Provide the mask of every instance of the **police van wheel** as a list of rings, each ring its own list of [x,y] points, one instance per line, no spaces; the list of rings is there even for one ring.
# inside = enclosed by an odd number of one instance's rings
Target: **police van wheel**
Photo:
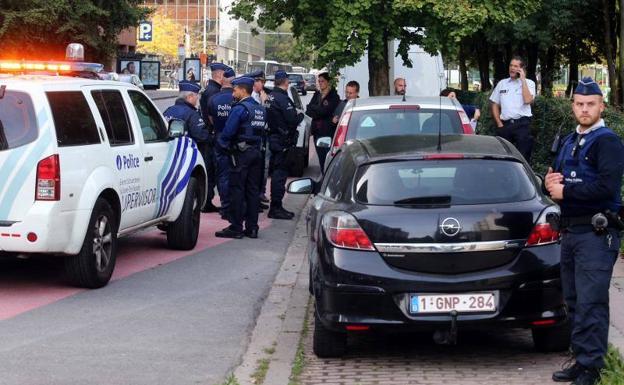
[[[563,324],[558,326],[546,328],[532,328],[532,335],[535,347],[538,351],[545,352],[555,352],[568,350],[570,345],[571,331],[571,327],[569,321]]]
[[[201,208],[201,202],[199,186],[198,182],[196,178],[191,178],[187,186],[185,199],[182,210],[176,221],[170,223],[167,227],[167,241],[170,248],[181,250],[189,250],[194,248],[197,242],[199,231]]]
[[[341,357],[346,354],[347,348],[347,333],[343,332],[337,332],[327,329],[322,323],[316,311],[315,312],[315,319],[313,339],[313,350],[316,356],[320,358],[328,358]]]
[[[117,222],[116,217],[109,203],[104,198],[98,198],[94,207],[82,247],[78,255],[65,257],[65,272],[70,283],[76,286],[88,288],[99,288],[104,286],[109,282],[115,266],[117,249]]]

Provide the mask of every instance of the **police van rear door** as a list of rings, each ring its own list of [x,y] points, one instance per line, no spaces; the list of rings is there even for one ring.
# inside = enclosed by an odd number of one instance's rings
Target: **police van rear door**
[[[117,185],[120,193],[121,213],[120,230],[142,223],[143,219],[139,213],[143,199],[142,195],[144,181],[142,152],[139,139],[132,128],[131,119],[124,97],[124,90],[112,86],[108,87],[85,87],[85,91],[93,105],[94,114],[98,127],[106,136],[104,144],[107,149],[103,154],[107,168],[112,169],[117,176]]]
[[[38,120],[32,93],[37,91],[28,88],[25,84],[20,85],[3,83],[0,79],[0,233],[8,233],[2,229],[9,228],[11,223],[22,221],[34,203],[37,167],[41,159],[49,155],[51,151],[51,140],[49,130],[47,136],[42,133],[40,129],[45,122]],[[43,121],[46,114],[42,113],[40,117]]]

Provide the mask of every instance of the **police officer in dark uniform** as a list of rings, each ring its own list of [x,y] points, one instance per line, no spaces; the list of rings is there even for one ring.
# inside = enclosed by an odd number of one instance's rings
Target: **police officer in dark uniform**
[[[168,119],[178,119],[184,121],[186,130],[188,134],[197,144],[199,150],[205,161],[205,155],[210,137],[209,132],[197,108],[199,97],[200,86],[194,82],[184,81],[180,81],[179,84],[180,95],[173,106],[166,109],[163,115]]]
[[[215,138],[218,141],[224,128],[234,101],[232,83],[236,73],[229,66],[224,73],[221,89],[218,93],[212,96],[208,102],[208,113],[210,121],[214,128]],[[223,219],[227,219],[227,214],[230,200],[229,185],[230,157],[220,146],[216,145],[214,149],[216,162],[217,186],[219,193],[221,204],[221,215]]]
[[[564,139],[555,161],[545,180],[545,186],[552,198],[560,204],[561,210],[560,226],[562,231],[561,250],[561,281],[572,327],[571,349],[575,359],[574,364],[553,374],[553,381],[572,381],[576,385],[595,385],[600,379],[600,369],[604,367],[604,357],[607,351],[609,320],[609,290],[613,267],[619,251],[622,223],[618,213],[621,207],[621,187],[624,170],[624,147],[619,137],[607,127],[600,116],[604,110],[603,95],[598,85],[590,78],[584,78],[576,88],[573,101],[573,111],[579,124],[575,132]]]
[[[216,161],[214,153],[215,138],[214,137],[214,128],[210,122],[208,110],[208,102],[212,96],[218,93],[221,88],[225,72],[229,67],[222,63],[210,63],[211,73],[211,78],[201,95],[200,102],[200,106],[202,117],[206,123],[211,136],[208,143],[209,145],[206,156],[206,167],[208,182],[208,194],[207,201],[202,210],[204,212],[216,212],[220,209],[213,204],[212,201],[217,183]]]
[[[234,87],[233,96],[237,102],[233,105],[223,130],[217,142],[223,151],[228,151],[231,159],[230,180],[229,186],[230,196],[229,220],[230,226],[216,233],[216,237],[233,238],[239,239],[244,236],[258,238],[258,212],[260,200],[259,195],[259,184],[262,162],[260,149],[261,143],[261,135],[266,125],[266,110],[251,97],[254,79],[247,77],[239,77],[232,82]]]
[[[267,110],[269,131],[269,149],[271,153],[271,200],[268,218],[291,220],[295,215],[283,207],[282,202],[285,192],[285,186],[289,168],[288,159],[288,152],[296,145],[298,132],[297,127],[304,117],[303,113],[298,113],[294,104],[288,95],[289,79],[286,71],[278,70],[275,74],[275,86],[269,97]]]

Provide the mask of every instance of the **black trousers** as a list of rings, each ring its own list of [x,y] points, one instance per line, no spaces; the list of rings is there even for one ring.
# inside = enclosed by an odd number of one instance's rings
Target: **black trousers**
[[[285,194],[285,187],[288,175],[289,165],[287,159],[287,151],[271,151],[271,166],[272,170],[271,177],[271,207],[281,207],[283,198]]]
[[[616,261],[620,245],[620,234],[615,230],[610,228],[602,234],[596,234],[592,231],[579,232],[567,231],[562,232],[561,249],[561,281],[563,292],[568,309],[572,327],[571,346],[577,362],[587,367],[600,369],[604,367],[604,358],[607,352],[609,323],[609,288],[614,265]]]
[[[260,202],[260,179],[263,161],[260,150],[256,148],[250,148],[243,152],[238,152],[235,154],[236,166],[231,167],[229,177],[230,207],[229,209],[231,229],[239,232],[243,231],[243,223],[246,230],[258,230],[258,213]]]
[[[207,198],[205,204],[211,204],[215,194],[215,189],[217,185],[217,165],[214,148],[213,149],[212,143],[204,142],[198,144],[198,149],[202,155],[205,164],[207,175],[207,185],[208,183]]]
[[[527,117],[519,119],[503,121],[504,126],[501,128],[496,128],[496,135],[501,137],[511,142],[530,164],[533,145],[534,140],[530,129],[531,119]]]

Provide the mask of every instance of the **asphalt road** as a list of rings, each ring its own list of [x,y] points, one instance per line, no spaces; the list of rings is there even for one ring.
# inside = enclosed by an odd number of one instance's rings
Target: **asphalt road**
[[[240,361],[258,313],[284,257],[285,252],[292,238],[296,221],[272,221],[263,214],[259,239],[223,241],[213,238],[214,231],[228,225],[213,214],[202,214],[202,242],[191,254],[163,250],[164,239],[158,230],[145,231],[120,241],[118,267],[120,272],[107,287],[97,290],[78,290],[67,287],[60,278],[61,265],[59,260],[46,258],[21,261],[0,261],[0,385],[165,384],[219,384]],[[305,196],[288,196],[285,205],[299,214],[305,202]],[[318,163],[313,155],[308,173],[318,173]],[[156,101],[162,110],[174,101],[170,99]]]

